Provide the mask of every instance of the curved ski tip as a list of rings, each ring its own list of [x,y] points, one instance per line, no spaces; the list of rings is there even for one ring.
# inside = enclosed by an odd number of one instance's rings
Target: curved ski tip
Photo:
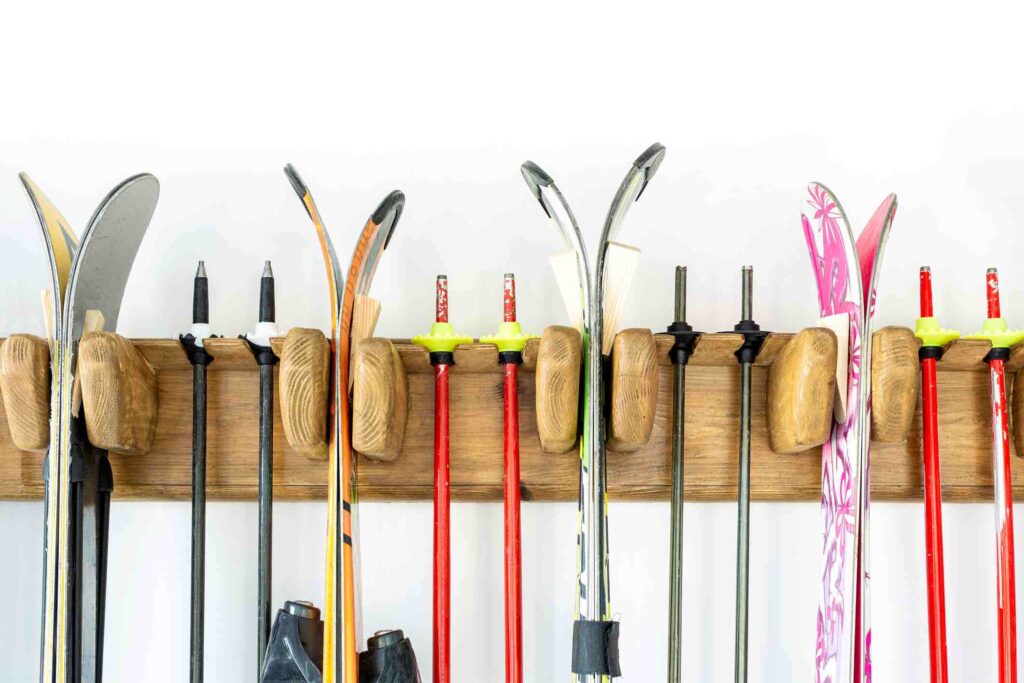
[[[304,182],[293,165],[289,163],[284,166],[284,172],[295,192],[302,198],[308,193],[308,189]]]
[[[389,243],[403,211],[406,199],[404,193],[398,190],[395,190],[387,195],[370,217],[370,221],[387,231],[387,237],[384,244],[384,249],[386,249]]]
[[[546,187],[553,184],[552,178],[542,169],[538,165],[531,161],[526,161],[521,166],[521,172],[524,178],[535,194],[539,196],[539,187]]]
[[[656,142],[652,144],[635,160],[633,165],[638,169],[646,171],[648,177],[652,177],[660,165],[665,155],[666,149],[662,144]]]
[[[101,204],[101,208],[128,191],[138,191],[147,196],[141,197],[155,208],[160,192],[160,184],[157,178],[153,175],[149,173],[139,173],[128,178],[123,181],[112,190]]]

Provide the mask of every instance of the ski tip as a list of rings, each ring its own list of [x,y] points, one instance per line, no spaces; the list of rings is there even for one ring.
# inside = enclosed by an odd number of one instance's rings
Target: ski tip
[[[266,260],[264,266],[261,278],[274,278],[274,276],[270,260]]]
[[[387,195],[370,217],[370,221],[388,232],[383,248],[387,249],[400,218],[403,212],[406,199],[404,193],[399,190],[395,190]]]
[[[539,194],[539,187],[545,187],[553,184],[552,178],[542,169],[538,165],[531,161],[526,161],[521,166],[521,172],[524,178],[534,191],[535,194]]]
[[[201,279],[207,279],[207,272],[205,266],[205,262],[201,259],[198,263],[197,270],[194,278]]]
[[[300,198],[304,198],[308,191],[307,187],[292,164],[288,163],[283,169],[285,174],[293,188]]]

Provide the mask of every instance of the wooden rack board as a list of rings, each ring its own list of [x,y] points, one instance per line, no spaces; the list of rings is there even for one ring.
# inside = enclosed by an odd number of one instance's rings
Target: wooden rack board
[[[742,341],[738,334],[703,335],[687,370],[685,494],[688,500],[734,500],[737,488],[739,370],[733,354]],[[982,501],[993,499],[987,366],[982,361],[990,345],[982,340],[952,343],[938,367],[943,493],[947,501]],[[502,493],[502,377],[495,346],[474,343],[457,349],[451,380],[451,448],[453,497],[465,500],[500,500]],[[239,339],[213,339],[206,345],[216,360],[210,367],[208,385],[208,497],[222,500],[255,500],[257,487],[258,371],[252,356]],[[159,406],[153,450],[144,456],[111,455],[117,499],[189,499],[191,488],[191,368],[177,340],[140,340],[134,343],[157,373]],[[407,370],[410,400],[405,445],[398,461],[387,463],[361,459],[357,472],[362,499],[429,499],[432,494],[433,372],[424,348],[403,341],[395,342]],[[768,448],[764,400],[769,365],[792,335],[770,335],[754,369],[751,494],[755,500],[817,500],[820,495],[820,448],[798,454],[777,455]],[[671,392],[670,337],[656,334],[660,358],[658,404],[653,433],[648,444],[635,453],[609,452],[609,492],[616,499],[667,500],[670,492]],[[579,458],[575,448],[558,456],[541,452],[536,429],[533,374],[538,343],[528,343],[520,379],[522,487],[524,500],[577,500]],[[872,495],[874,500],[916,500],[922,497],[919,409],[906,443],[872,445]],[[292,449],[285,439],[278,406],[275,416],[274,490],[277,500],[316,500],[326,495],[327,463],[310,460]],[[41,499],[42,454],[19,451],[14,446],[0,404],[0,499]],[[1024,500],[1024,460],[1013,457],[1013,496]],[[1014,348],[1008,368],[1012,373],[1024,366],[1024,344]]]

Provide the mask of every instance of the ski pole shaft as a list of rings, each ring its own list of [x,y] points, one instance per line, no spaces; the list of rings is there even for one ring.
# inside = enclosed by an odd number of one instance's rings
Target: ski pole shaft
[[[448,683],[450,679],[450,453],[449,430],[449,378],[448,367],[451,363],[451,354],[436,354],[433,359],[435,370],[434,479],[434,618],[433,679],[435,683]],[[436,323],[448,323],[448,306],[447,277],[442,275],[437,277],[436,292]]]
[[[504,408],[504,493],[505,579],[506,683],[522,683],[521,565],[520,484],[518,378],[518,365],[522,357],[520,352],[504,352],[499,355],[504,362],[503,404]],[[504,323],[516,323],[516,303],[514,274],[506,273],[504,282],[503,319]]]
[[[191,615],[190,652],[190,683],[199,683],[203,682],[205,601],[205,537],[206,515],[206,480],[207,368],[205,363],[193,364],[193,443],[192,486]]]
[[[744,683],[747,679],[748,629],[749,543],[750,471],[752,366],[764,337],[752,317],[752,287],[753,269],[749,265],[742,268],[742,319],[735,329],[744,333],[744,343],[737,355],[741,370],[738,493],[736,596],[735,677],[736,683]]]
[[[939,345],[931,344],[926,340],[919,353],[921,363],[922,383],[923,460],[925,483],[925,513],[926,569],[928,593],[929,654],[931,678],[932,683],[944,683],[948,680],[946,646],[941,495],[941,482],[939,458],[937,390],[936,364],[943,348]],[[931,276],[929,267],[922,267],[920,274],[920,310],[922,319],[933,317]]]
[[[272,482],[273,460],[273,398],[274,390],[273,365],[261,365],[259,369],[260,379],[259,463],[258,526],[258,666],[262,666],[263,659],[269,638],[271,622],[272,545],[272,513],[273,493]]]
[[[682,679],[681,652],[682,618],[683,540],[683,489],[684,463],[683,459],[685,400],[685,355],[681,358],[672,353],[673,367],[673,424],[672,459],[672,492],[670,517],[669,622],[668,683],[680,683]],[[675,325],[685,325],[686,313],[686,267],[677,267],[675,279]]]

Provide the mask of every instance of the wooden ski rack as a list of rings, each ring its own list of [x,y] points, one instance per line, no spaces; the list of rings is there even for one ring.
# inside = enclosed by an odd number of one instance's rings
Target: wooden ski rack
[[[737,488],[739,369],[733,354],[743,340],[739,334],[703,334],[687,368],[685,493],[687,500],[734,500]],[[158,405],[152,447],[144,454],[111,453],[117,499],[189,499],[191,487],[191,367],[177,339],[134,339],[134,347],[155,373]],[[947,501],[983,501],[993,499],[986,341],[952,342],[938,366],[943,495]],[[209,339],[206,346],[215,359],[208,371],[208,497],[222,500],[255,500],[257,486],[258,370],[249,351],[240,339]],[[452,496],[465,500],[500,500],[502,492],[502,375],[494,345],[472,344],[457,348],[451,381]],[[401,339],[393,344],[404,369],[408,390],[407,423],[401,447],[391,462],[359,458],[359,495],[365,499],[430,499],[432,492],[433,373],[426,350]],[[654,406],[648,439],[630,452],[608,451],[609,494],[616,499],[667,500],[670,494],[671,394],[670,336],[656,333],[653,337],[655,398],[622,402],[622,406]],[[779,454],[769,448],[765,401],[770,368],[794,336],[780,333],[769,335],[754,368],[751,494],[756,500],[817,500],[820,495],[820,447],[811,447],[797,453]],[[575,447],[561,453],[544,452],[538,432],[535,380],[540,341],[530,341],[525,350],[520,382],[522,483],[524,500],[577,500],[578,456]],[[874,500],[916,500],[922,497],[920,400],[912,419],[888,416],[892,443],[874,442],[872,449],[872,495]],[[326,495],[327,463],[308,454],[322,451],[307,443],[300,452],[287,442],[277,394],[274,483],[276,500],[320,499]],[[43,453],[15,448],[5,409],[0,404],[0,499],[40,499]],[[1016,442],[1024,444],[1024,381],[1011,389]],[[900,413],[901,407],[885,408],[889,384],[875,375],[875,412]],[[903,367],[891,373],[906,391],[909,376],[916,396],[916,375],[908,375],[907,350],[898,351]],[[1024,499],[1024,461],[1014,457],[1013,486],[1015,498]],[[1013,348],[1007,371],[1013,375],[1024,366],[1024,344]],[[887,372],[888,362],[876,348],[875,373]],[[550,451],[566,447],[565,435],[547,440]],[[38,377],[25,405],[40,404]],[[38,346],[29,347],[34,367],[40,367]],[[272,342],[280,355],[284,338]]]

